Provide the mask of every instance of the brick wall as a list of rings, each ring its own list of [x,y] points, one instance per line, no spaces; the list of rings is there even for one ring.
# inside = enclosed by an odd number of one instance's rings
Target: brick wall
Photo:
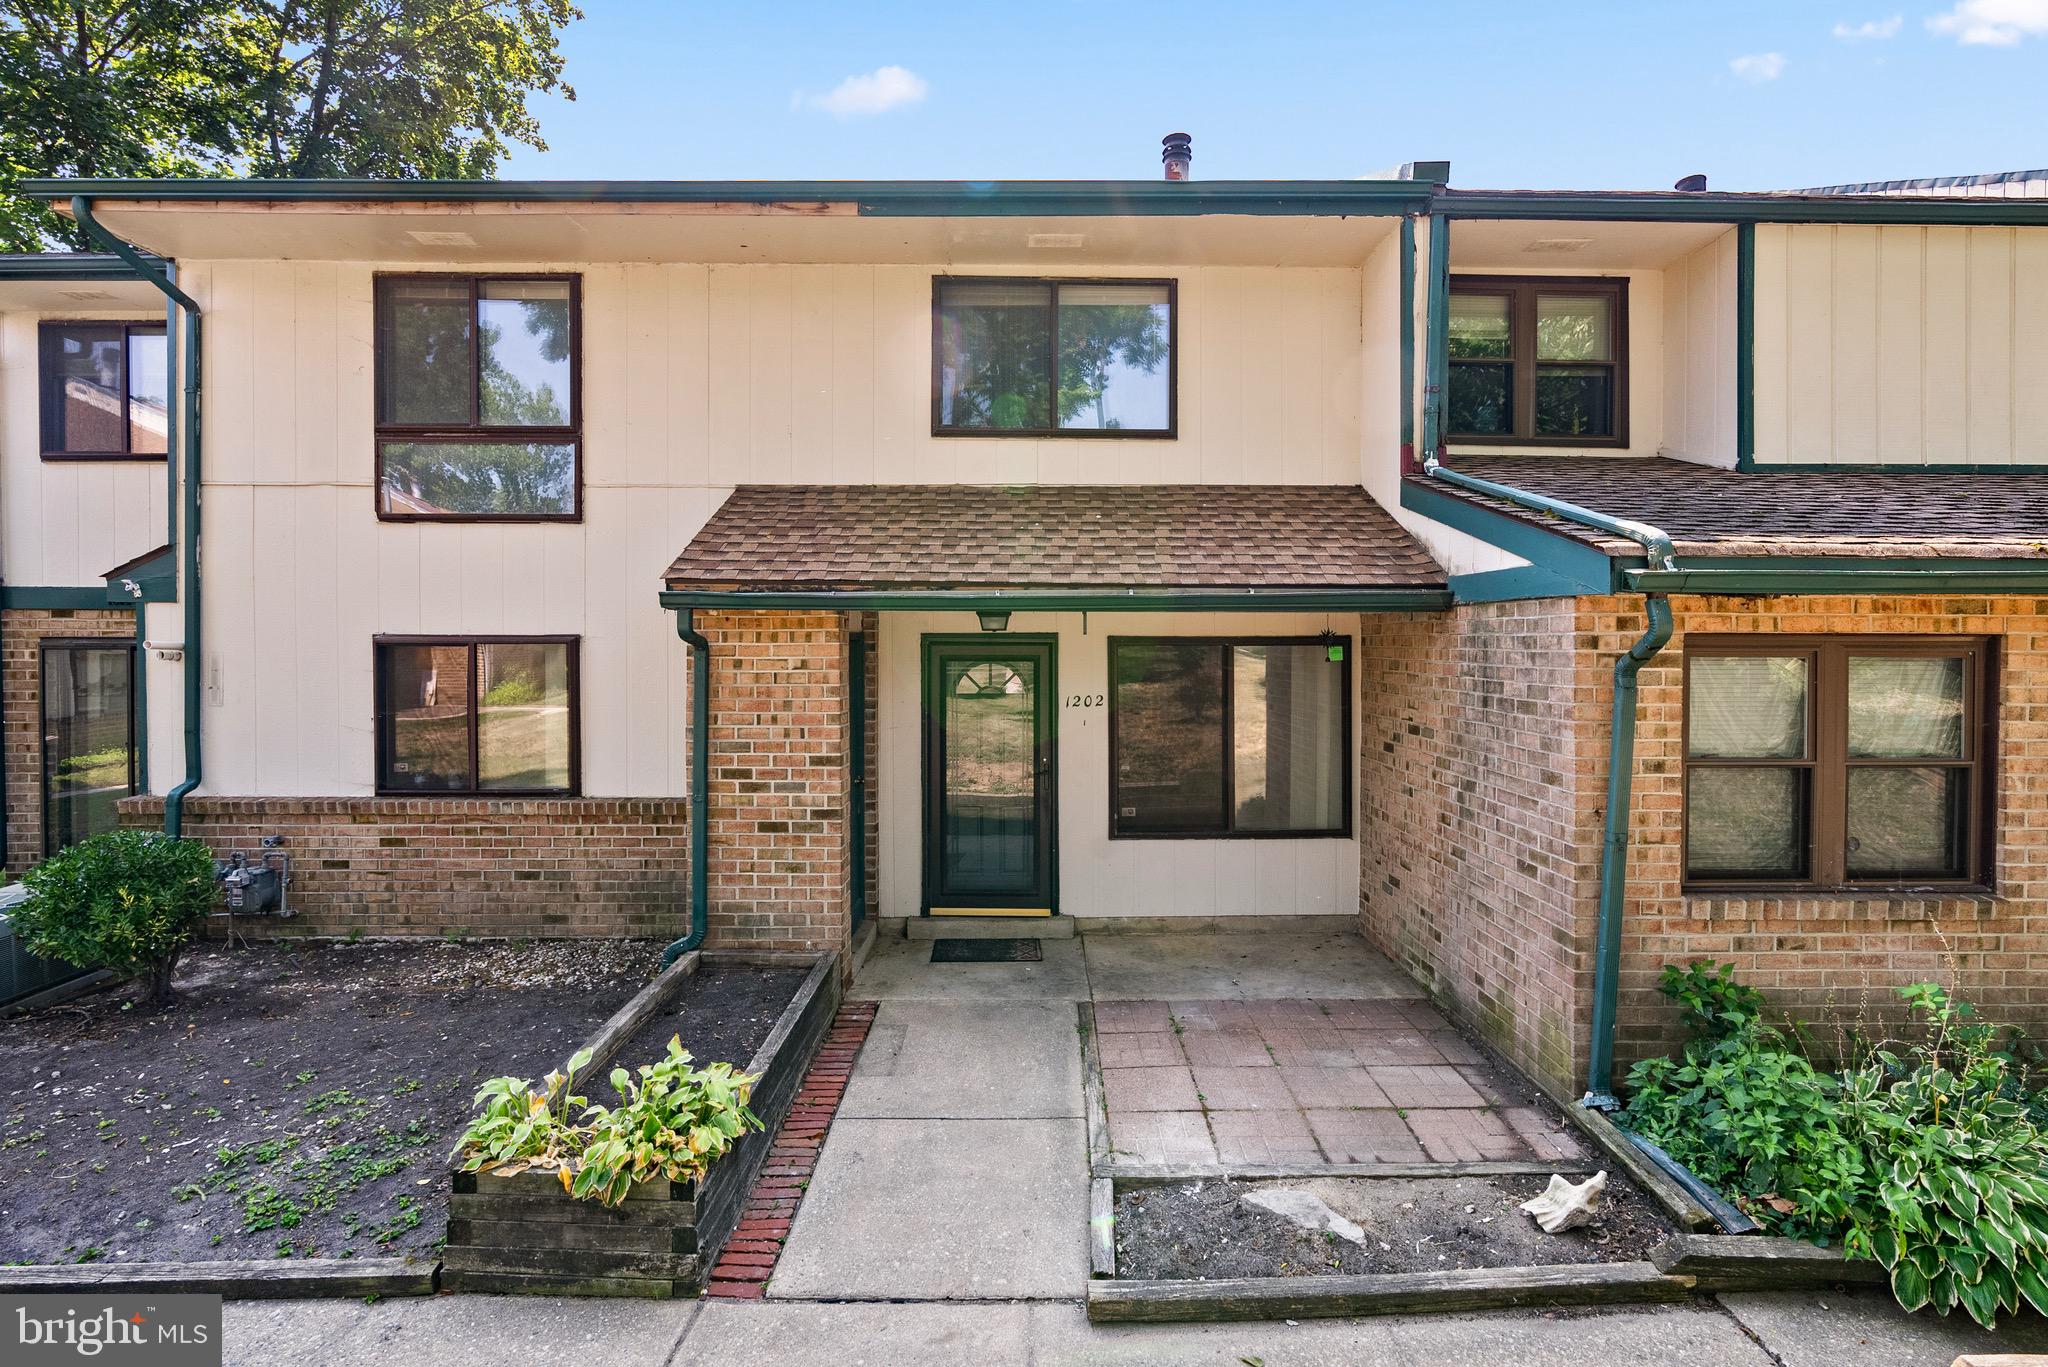
[[[712,937],[716,943],[757,949],[836,950],[848,944],[850,929],[848,621],[839,612],[769,613],[699,614],[698,627],[712,647],[709,897]]]
[[[1663,963],[1723,959],[1800,1019],[1817,1022],[1824,1044],[1836,1024],[1897,1018],[1891,987],[1929,977],[1949,982],[1993,1018],[2048,1032],[2048,684],[2048,602],[1984,598],[1728,599],[1675,598],[1676,635],[1642,674],[1618,1036],[1619,1065],[1677,1043],[1673,1012],[1654,986]],[[1365,933],[1518,1063],[1565,1095],[1581,1089],[1591,1011],[1593,940],[1613,661],[1644,629],[1641,600],[1619,597],[1468,606],[1444,617],[1366,614],[1360,648],[1361,912]],[[1690,633],[1970,634],[2000,638],[1995,896],[1687,896],[1680,888],[1682,659]]]
[[[687,803],[679,799],[260,798],[199,795],[186,801],[185,831],[224,856],[233,850],[256,854],[265,835],[281,834],[294,863],[290,899],[298,917],[254,928],[292,934],[439,935],[453,933],[509,938],[611,937],[675,938],[687,929]],[[123,803],[124,825],[160,827],[164,801],[150,796]]]
[[[1574,607],[1567,599],[1464,607],[1450,614],[1364,614],[1358,656],[1360,775],[1361,912],[1366,935],[1524,1069],[1559,1084],[1574,1074],[1589,1019],[1590,964],[1578,947],[1590,938],[1596,881],[1601,770],[1585,742],[1581,714],[1595,702],[1597,669],[1575,648]]]
[[[1625,919],[1618,1055],[1622,1063],[1666,1048],[1680,1037],[1667,1001],[1654,990],[1661,964],[1703,957],[1733,962],[1739,974],[1802,1019],[1820,1022],[1823,1045],[1833,1038],[1832,1026],[1864,1017],[1877,1025],[1900,1017],[1892,987],[1921,979],[1949,982],[1993,1020],[2020,1024],[2036,1035],[2048,1030],[2048,603],[2034,599],[1888,597],[1769,599],[1687,597],[1674,600],[1678,634],[1642,676],[1630,884]],[[1688,896],[1680,891],[1682,830],[1681,663],[1688,634],[1907,634],[1988,636],[1998,638],[1995,896]],[[1640,633],[1641,606],[1626,599],[1582,600],[1581,628],[1607,661]]]
[[[0,612],[0,743],[5,743],[5,819],[7,823],[7,871],[15,874],[39,862],[43,855],[41,672],[41,642],[54,639],[134,639],[134,613],[107,609],[7,609]]]

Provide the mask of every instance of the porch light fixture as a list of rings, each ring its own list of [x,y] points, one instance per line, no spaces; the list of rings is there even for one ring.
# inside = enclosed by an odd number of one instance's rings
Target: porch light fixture
[[[978,610],[976,614],[981,628],[984,632],[1001,632],[1007,630],[1011,615],[1008,610]]]

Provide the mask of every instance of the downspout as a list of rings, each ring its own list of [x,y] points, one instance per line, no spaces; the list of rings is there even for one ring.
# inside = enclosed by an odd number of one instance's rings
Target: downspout
[[[1626,891],[1639,672],[1671,639],[1675,620],[1666,594],[1645,593],[1647,624],[1643,635],[1616,661],[1610,725],[1610,753],[1596,922],[1594,997],[1586,1093],[1580,1104],[1598,1110],[1617,1110],[1612,1078],[1617,1009],[1623,908]],[[1440,464],[1433,450],[1423,469],[1430,477],[1632,540],[1644,547],[1651,569],[1676,570],[1675,550],[1667,534],[1647,524],[1616,518],[1571,503],[1449,470]]]
[[[708,931],[708,791],[710,711],[710,643],[694,627],[694,609],[676,608],[677,635],[690,649],[693,668],[690,729],[689,870],[690,927],[686,934],[665,947],[662,958],[664,968],[701,945]]]
[[[135,248],[106,231],[92,215],[90,200],[81,194],[71,199],[72,217],[92,240],[117,256],[163,294],[182,316],[181,354],[185,415],[181,430],[184,479],[181,596],[184,611],[183,656],[185,778],[165,796],[164,833],[174,838],[181,836],[185,799],[202,780],[201,727],[202,630],[200,564],[200,363],[201,307],[163,272],[144,260]]]

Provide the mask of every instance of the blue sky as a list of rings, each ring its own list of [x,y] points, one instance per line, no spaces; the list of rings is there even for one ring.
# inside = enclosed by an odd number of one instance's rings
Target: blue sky
[[[1160,134],[1191,131],[1198,178],[1349,177],[1382,173],[1409,159],[1450,159],[1454,185],[1496,188],[1663,188],[1685,172],[1707,172],[1715,189],[1753,189],[2048,166],[2048,0],[1930,0],[1902,7],[1877,0],[1619,4],[1537,0],[1521,3],[1175,5],[1013,0],[1003,4],[793,3],[716,6],[673,0],[583,0],[586,13],[564,40],[577,102],[538,102],[549,152],[518,151],[501,174],[537,178],[1109,178],[1157,176]]]

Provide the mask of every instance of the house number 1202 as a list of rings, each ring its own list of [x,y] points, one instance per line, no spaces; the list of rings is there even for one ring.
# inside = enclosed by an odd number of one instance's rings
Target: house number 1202
[[[1082,694],[1070,695],[1066,705],[1070,708],[1092,708],[1104,706],[1105,695],[1099,694]]]

